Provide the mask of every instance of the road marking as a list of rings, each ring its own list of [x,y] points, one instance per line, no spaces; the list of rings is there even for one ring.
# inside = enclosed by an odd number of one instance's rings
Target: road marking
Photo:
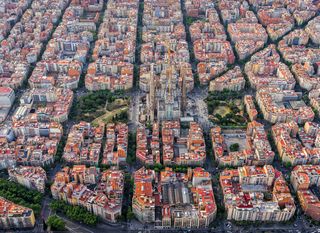
[[[72,229],[79,229],[79,228],[84,230],[90,233],[94,233],[94,232],[80,225],[78,225],[75,223],[74,223],[63,217],[59,216],[61,218],[70,224],[75,225],[78,227],[76,228],[71,228],[66,226],[66,228],[69,228],[73,230],[71,231],[75,231]]]
[[[67,226],[66,227],[67,229],[72,232],[75,232],[73,229]]]

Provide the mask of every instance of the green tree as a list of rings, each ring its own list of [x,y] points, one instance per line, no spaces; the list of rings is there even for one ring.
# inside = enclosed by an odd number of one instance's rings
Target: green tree
[[[43,194],[39,192],[34,190],[30,190],[23,186],[19,184],[12,182],[9,181],[5,179],[0,179],[0,196],[9,200],[19,205],[20,205],[33,209],[35,215],[39,215],[41,208],[41,203],[43,196]]]
[[[134,164],[136,160],[136,134],[130,133],[129,132],[128,139],[128,150],[127,155],[126,162],[130,165]]]
[[[216,115],[215,113],[215,117],[220,121],[223,119],[221,115],[217,113]]]
[[[289,161],[285,163],[285,167],[288,168],[290,168],[292,165],[290,161]]]
[[[52,215],[48,218],[47,223],[47,225],[52,229],[50,230],[57,231],[64,231],[65,229],[65,223],[61,218],[56,215]]]
[[[131,208],[130,206],[127,212],[127,220],[131,220],[135,218],[135,216],[132,210],[132,206]]]
[[[231,152],[234,152],[239,150],[239,144],[237,143],[235,143],[231,145],[230,146],[229,148]]]
[[[64,213],[69,219],[77,221],[82,222],[88,225],[94,226],[96,225],[98,221],[98,217],[95,215],[91,213],[82,207],[78,206],[72,206],[68,205],[64,202],[59,200],[56,200],[51,202],[50,207],[51,209]]]

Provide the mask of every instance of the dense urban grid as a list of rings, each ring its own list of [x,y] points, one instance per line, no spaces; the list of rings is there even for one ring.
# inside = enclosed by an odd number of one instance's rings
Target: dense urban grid
[[[311,232],[319,232],[320,219],[320,0],[1,0],[0,8],[0,229],[27,232],[65,231],[76,232]]]

